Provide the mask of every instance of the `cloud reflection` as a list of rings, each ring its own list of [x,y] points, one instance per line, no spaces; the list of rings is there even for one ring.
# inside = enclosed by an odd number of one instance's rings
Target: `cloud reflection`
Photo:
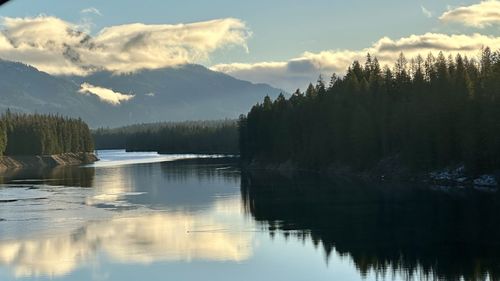
[[[122,263],[130,263],[147,264],[164,261],[180,261],[189,262],[195,260],[224,261],[232,261],[239,262],[248,259],[252,254],[252,235],[244,232],[230,232],[225,230],[229,227],[203,215],[167,214],[159,214],[147,214],[135,217],[117,217],[108,221],[92,222],[72,232],[59,234],[46,238],[37,238],[0,243],[0,263],[12,268],[16,277],[46,276],[61,276],[69,273],[95,259],[98,253],[104,253],[110,260]]]

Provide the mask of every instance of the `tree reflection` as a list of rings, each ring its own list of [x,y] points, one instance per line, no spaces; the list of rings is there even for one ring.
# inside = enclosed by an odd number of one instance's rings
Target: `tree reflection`
[[[85,187],[92,187],[95,175],[95,168],[90,167],[68,166],[59,166],[54,168],[24,169],[10,170],[3,172],[0,178],[0,183],[7,184],[5,183],[18,184],[44,184],[54,186]]]
[[[342,256],[349,256],[362,276],[374,271],[378,276],[386,276],[390,274],[400,274],[408,280],[419,278],[429,279],[464,280],[498,280],[500,276],[500,217],[498,213],[500,206],[500,197],[498,193],[464,189],[454,190],[416,186],[368,184],[336,180],[330,180],[304,175],[287,178],[275,175],[260,173],[242,175],[242,195],[246,210],[273,233],[292,234],[301,239],[310,239],[324,248],[327,259],[331,256],[333,251]]]

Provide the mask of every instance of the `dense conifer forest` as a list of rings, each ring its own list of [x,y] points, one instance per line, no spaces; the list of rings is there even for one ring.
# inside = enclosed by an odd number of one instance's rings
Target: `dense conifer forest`
[[[49,155],[73,152],[94,152],[94,147],[92,137],[89,128],[86,123],[79,119],[66,118],[61,116],[34,114],[26,114],[12,113],[8,111],[0,117],[0,153],[4,155]]]
[[[314,87],[311,83],[305,92],[298,90],[288,99],[282,95],[273,101],[268,97],[261,103],[254,106],[248,115],[240,118],[240,146],[242,158],[246,161],[256,160],[267,163],[281,163],[289,161],[308,168],[319,168],[334,165],[345,165],[360,170],[372,167],[387,159],[416,170],[425,170],[463,163],[470,173],[489,171],[500,168],[500,52],[493,52],[488,48],[484,48],[477,59],[459,55],[452,57],[440,53],[436,56],[430,54],[425,58],[419,56],[409,60],[402,53],[393,68],[381,67],[377,59],[368,55],[364,65],[357,61],[352,64],[344,77],[333,76],[327,85],[321,78]]]
[[[237,154],[239,150],[238,147],[238,134],[237,121],[233,120],[222,120],[218,121],[201,121],[171,122],[148,124],[141,124],[112,129],[97,129],[93,134],[97,149],[125,149],[128,151],[156,151],[162,153],[206,153]]]

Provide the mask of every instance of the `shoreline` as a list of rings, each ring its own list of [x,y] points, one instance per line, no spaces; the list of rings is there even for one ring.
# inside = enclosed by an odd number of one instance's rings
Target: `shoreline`
[[[467,173],[464,165],[460,164],[436,170],[428,171],[412,171],[403,166],[387,165],[383,163],[369,169],[359,171],[346,166],[332,165],[319,169],[304,168],[291,161],[287,161],[282,163],[265,163],[255,160],[249,163],[240,162],[241,168],[250,171],[265,171],[278,173],[285,176],[292,176],[299,173],[310,173],[333,178],[353,178],[366,181],[383,182],[397,182],[418,183],[451,187],[467,187],[490,188],[500,188],[500,172],[490,173],[483,173],[476,175],[471,175]]]
[[[31,168],[53,168],[59,166],[75,166],[85,164],[90,164],[95,162],[99,160],[94,153],[62,153],[64,154],[50,155],[35,155],[13,156],[0,156],[0,172],[4,172],[10,170],[22,169]]]

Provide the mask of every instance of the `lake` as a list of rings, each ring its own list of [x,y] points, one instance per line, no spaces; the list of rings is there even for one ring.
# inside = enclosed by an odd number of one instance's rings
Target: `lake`
[[[369,183],[346,179],[329,179],[310,174],[280,175],[262,172],[241,172],[234,158],[204,156],[200,159],[192,159],[195,155],[159,155],[155,153],[127,153],[123,151],[99,151],[100,162],[86,167],[64,167],[48,170],[10,172],[1,177],[0,198],[0,280],[348,280],[500,280],[500,197],[497,190],[415,185]]]

